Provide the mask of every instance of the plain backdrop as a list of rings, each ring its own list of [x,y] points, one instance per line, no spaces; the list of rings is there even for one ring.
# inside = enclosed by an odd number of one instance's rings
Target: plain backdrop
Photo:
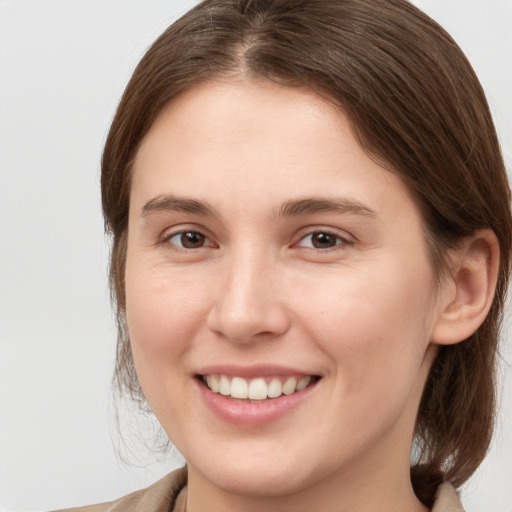
[[[123,465],[115,453],[119,438],[112,413],[110,385],[116,336],[107,287],[108,241],[104,238],[99,195],[99,159],[108,126],[119,98],[133,68],[151,42],[167,25],[194,3],[186,0],[0,0],[0,508],[4,511],[44,510],[109,500],[148,484],[182,462],[174,456],[158,463],[134,436],[126,441],[140,467]],[[512,0],[416,0],[417,4],[447,28],[470,58],[488,94],[509,170],[512,162]],[[498,429],[491,453],[463,494],[468,512],[512,512],[512,333],[509,314],[508,331],[502,346],[501,382],[502,397]]]

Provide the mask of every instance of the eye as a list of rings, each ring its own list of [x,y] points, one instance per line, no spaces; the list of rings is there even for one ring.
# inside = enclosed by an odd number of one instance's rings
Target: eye
[[[302,238],[296,246],[317,249],[328,249],[336,247],[342,245],[346,245],[350,244],[350,242],[338,235],[328,231],[315,231]]]
[[[175,246],[185,249],[196,249],[204,247],[209,247],[214,246],[205,235],[197,231],[189,230],[185,230],[177,233],[173,234],[166,239],[167,242]]]

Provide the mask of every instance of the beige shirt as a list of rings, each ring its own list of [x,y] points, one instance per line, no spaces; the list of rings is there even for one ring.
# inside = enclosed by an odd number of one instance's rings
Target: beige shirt
[[[186,469],[182,468],[171,473],[148,488],[137,491],[115,501],[96,505],[67,509],[55,512],[185,512],[187,475]],[[444,484],[439,487],[436,502],[431,512],[465,512],[454,488],[449,484]]]

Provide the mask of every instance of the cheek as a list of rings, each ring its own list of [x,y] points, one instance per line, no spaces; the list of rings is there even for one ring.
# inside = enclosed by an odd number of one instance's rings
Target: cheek
[[[143,388],[150,382],[156,382],[160,373],[165,373],[165,366],[182,360],[190,345],[190,341],[196,337],[201,324],[200,317],[207,308],[203,305],[206,301],[190,276],[185,280],[162,269],[140,270],[128,261],[126,273],[126,318],[136,369]],[[184,370],[180,365],[178,372]]]
[[[391,388],[410,385],[418,373],[429,342],[431,301],[433,292],[431,276],[427,266],[412,268],[406,273],[397,265],[384,269],[375,264],[371,272],[347,278],[338,286],[322,287],[323,291],[329,288],[330,293],[308,294],[307,309],[303,309],[309,336],[315,339],[332,361],[332,366],[343,386],[345,393],[354,395],[363,390],[374,390],[376,396],[389,392]]]

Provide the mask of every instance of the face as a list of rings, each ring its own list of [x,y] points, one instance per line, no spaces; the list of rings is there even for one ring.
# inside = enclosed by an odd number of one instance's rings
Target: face
[[[407,472],[417,406],[432,359],[430,340],[436,321],[436,289],[427,254],[420,213],[402,180],[373,162],[358,145],[343,114],[308,89],[288,88],[265,81],[213,82],[195,88],[168,104],[144,139],[135,162],[131,196],[126,273],[126,315],[136,368],[145,396],[170,438],[188,461],[189,473],[218,489],[254,495],[289,494],[330,480],[355,479],[367,469],[383,468],[381,478]]]

